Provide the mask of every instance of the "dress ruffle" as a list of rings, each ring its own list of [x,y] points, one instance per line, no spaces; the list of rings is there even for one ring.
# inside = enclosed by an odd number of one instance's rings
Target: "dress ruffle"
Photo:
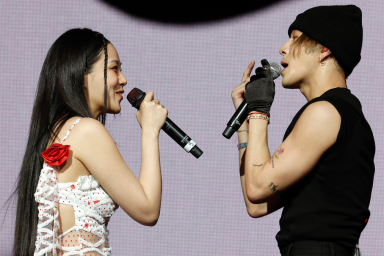
[[[89,176],[80,176],[77,181],[79,188],[80,189],[84,191],[90,190],[99,187],[99,184],[97,180],[91,175]]]

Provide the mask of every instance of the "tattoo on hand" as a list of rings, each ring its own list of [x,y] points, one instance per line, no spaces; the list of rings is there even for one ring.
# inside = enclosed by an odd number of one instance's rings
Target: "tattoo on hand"
[[[277,189],[278,185],[274,185],[272,182],[269,186],[269,188],[270,188],[272,192],[276,193],[280,193],[279,189],[278,191]]]
[[[253,163],[253,167],[254,166],[260,167],[264,165],[263,164],[255,165]]]

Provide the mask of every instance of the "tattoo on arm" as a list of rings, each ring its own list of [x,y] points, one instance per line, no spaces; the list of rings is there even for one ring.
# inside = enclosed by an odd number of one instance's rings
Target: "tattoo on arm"
[[[272,168],[274,168],[274,161],[273,156],[272,156],[269,162],[269,164],[272,164]]]
[[[281,192],[278,190],[277,189],[278,185],[276,185],[271,182],[271,185],[270,183],[269,187],[273,193],[274,193],[276,194]]]
[[[269,162],[269,164],[272,164],[272,168],[274,168],[274,158],[279,159],[281,154],[284,153],[284,150],[281,146],[272,156]]]
[[[276,159],[279,159],[279,155],[281,155],[284,151],[285,150],[281,147],[275,152],[274,156],[275,154]]]
[[[260,167],[264,165],[263,164],[255,165],[253,163],[253,167],[254,166]]]

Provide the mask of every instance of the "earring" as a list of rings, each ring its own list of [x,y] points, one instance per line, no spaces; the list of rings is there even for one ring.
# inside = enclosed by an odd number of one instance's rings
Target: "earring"
[[[324,61],[323,63],[321,58],[319,58],[319,62],[321,66],[324,66],[325,65]]]

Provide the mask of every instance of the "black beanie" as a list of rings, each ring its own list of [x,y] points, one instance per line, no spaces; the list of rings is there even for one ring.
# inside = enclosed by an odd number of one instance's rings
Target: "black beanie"
[[[290,25],[288,32],[289,37],[291,36],[291,32],[296,29],[301,31],[312,39],[317,41],[329,49],[333,54],[338,62],[344,70],[347,78],[351,74],[354,68],[359,62],[361,58],[360,54],[361,52],[363,36],[362,19],[362,13],[360,8],[354,5],[348,5],[344,6],[320,6],[309,9],[297,16],[295,21]]]

